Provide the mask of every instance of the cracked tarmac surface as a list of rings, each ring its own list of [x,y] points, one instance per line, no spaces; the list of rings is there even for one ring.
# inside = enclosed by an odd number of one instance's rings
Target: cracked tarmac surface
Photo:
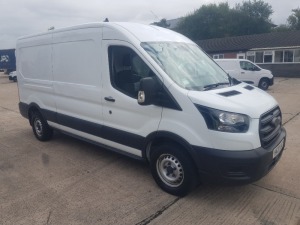
[[[27,120],[20,115],[18,108],[18,97],[17,84],[8,80],[6,76],[0,74],[0,225],[33,224],[123,224],[137,224],[141,225],[150,224],[216,224],[300,225],[300,102],[300,79],[294,78],[275,78],[275,83],[268,92],[277,99],[283,114],[283,122],[288,134],[286,147],[281,160],[269,174],[259,181],[252,184],[241,186],[226,186],[205,184],[200,186],[187,197],[180,198],[167,194],[157,187],[146,164],[117,154],[59,133],[55,133],[54,138],[48,142],[40,142],[36,140]]]

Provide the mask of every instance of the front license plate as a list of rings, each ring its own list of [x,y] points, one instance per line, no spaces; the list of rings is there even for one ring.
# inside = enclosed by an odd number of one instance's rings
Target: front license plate
[[[273,151],[273,158],[275,158],[283,149],[284,144],[284,140],[282,140],[279,144],[279,146],[278,144],[276,148],[275,146],[275,149]]]

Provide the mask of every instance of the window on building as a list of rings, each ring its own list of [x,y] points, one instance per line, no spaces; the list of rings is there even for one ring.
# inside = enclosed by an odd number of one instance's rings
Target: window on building
[[[258,63],[263,63],[263,52],[256,52],[255,55],[255,62]]]
[[[275,51],[275,55],[274,62],[283,62],[283,51]]]
[[[247,59],[253,62],[255,61],[255,56],[247,56]]]
[[[253,62],[258,63],[300,63],[300,48],[296,49],[277,50],[257,51],[251,51],[247,52],[247,59]]]
[[[264,55],[264,63],[272,63],[273,56],[271,55]]]
[[[224,54],[214,54],[213,57],[213,59],[223,59],[224,58]]]
[[[272,63],[273,59],[273,51],[265,51],[264,54],[264,63]]]
[[[296,49],[294,53],[294,62],[300,62],[300,49]]]
[[[294,52],[293,50],[285,50],[284,53],[284,62],[293,62]]]
[[[253,62],[255,62],[255,52],[254,51],[250,51],[246,53],[247,59]]]

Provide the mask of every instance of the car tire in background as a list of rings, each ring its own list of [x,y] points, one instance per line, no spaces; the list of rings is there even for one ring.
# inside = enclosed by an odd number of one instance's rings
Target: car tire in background
[[[266,78],[262,78],[259,83],[258,87],[263,90],[267,90],[269,86],[269,80]]]

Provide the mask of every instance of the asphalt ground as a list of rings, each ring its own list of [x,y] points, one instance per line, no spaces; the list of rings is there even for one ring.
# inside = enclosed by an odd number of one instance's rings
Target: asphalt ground
[[[286,146],[281,159],[274,169],[266,176],[259,181],[252,184],[241,186],[228,186],[204,184],[184,198],[175,197],[164,192],[156,185],[146,164],[134,160],[56,132],[53,139],[48,142],[40,142],[35,138],[27,120],[20,115],[18,108],[18,96],[17,83],[8,80],[7,76],[0,72],[0,225],[39,224],[102,224],[106,225],[113,224],[152,224],[196,224],[211,225],[226,224],[239,225],[243,224],[272,225],[300,225],[300,100],[300,79],[294,78],[275,78],[275,84],[267,91],[279,101],[283,116],[283,122],[288,134]]]

